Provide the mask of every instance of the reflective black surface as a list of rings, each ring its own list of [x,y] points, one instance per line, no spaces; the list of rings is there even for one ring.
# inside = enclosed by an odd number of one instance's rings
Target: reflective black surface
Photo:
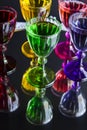
[[[13,56],[16,60],[16,70],[13,74],[9,75],[9,79],[13,85],[18,91],[19,92],[20,104],[19,109],[12,113],[0,113],[0,129],[3,130],[19,130],[17,129],[24,130],[62,130],[87,130],[87,113],[81,117],[77,118],[67,118],[62,115],[61,114],[58,109],[60,98],[53,95],[50,88],[48,88],[46,94],[51,101],[53,105],[53,119],[50,123],[43,126],[39,126],[31,125],[26,119],[25,115],[26,107],[28,102],[31,98],[31,96],[24,94],[21,89],[21,79],[23,74],[28,67],[30,62],[30,59],[26,58],[22,53],[21,51],[21,47],[22,43],[26,40],[26,36],[25,31],[21,31],[21,32],[15,32],[9,44],[8,45],[8,49],[6,53],[9,55]],[[60,69],[62,61],[55,55],[54,50],[53,52],[48,58],[47,66],[51,68],[56,72]],[[18,17],[17,21],[24,21],[22,17],[18,0],[1,0],[0,2],[0,6],[2,5],[6,5],[11,6],[16,9],[18,13]],[[53,2],[50,14],[56,17],[59,19],[58,15],[57,4],[57,0],[53,1]],[[86,98],[87,96],[87,83],[85,82],[82,87],[83,93]],[[61,41],[65,40],[64,35],[65,32],[62,31],[61,33],[60,40]]]

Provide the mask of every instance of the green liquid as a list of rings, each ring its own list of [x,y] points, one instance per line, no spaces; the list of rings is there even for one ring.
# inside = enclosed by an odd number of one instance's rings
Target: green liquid
[[[53,108],[51,103],[49,99],[45,96],[45,90],[43,89],[38,89],[38,92],[36,89],[36,94],[28,103],[26,111],[26,117],[28,121],[34,124],[42,124],[40,125],[48,123],[53,117],[53,113],[52,108]]]
[[[31,47],[35,53],[39,56],[46,56],[50,54],[54,48],[57,43],[59,39],[58,31],[59,32],[60,32],[59,29],[59,27],[54,24],[53,24],[49,22],[46,22],[42,21],[44,22],[39,22],[32,24],[29,26],[28,25],[26,31],[27,37]]]

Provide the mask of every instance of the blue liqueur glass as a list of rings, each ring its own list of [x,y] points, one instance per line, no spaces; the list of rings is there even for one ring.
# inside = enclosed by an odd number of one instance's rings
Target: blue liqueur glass
[[[84,59],[85,59],[86,55],[87,47],[87,13],[83,13],[77,12],[79,13],[74,13],[74,14],[70,16],[69,23],[70,32],[71,36],[71,40],[72,40],[74,45],[77,50],[77,56],[64,67],[64,71],[68,78],[74,81],[74,83],[69,91],[65,92],[61,98],[59,105],[59,109],[62,114],[68,117],[79,117],[83,115],[86,111],[86,101],[83,95],[81,90],[81,86],[80,84],[81,82],[85,82],[87,79],[87,64]]]

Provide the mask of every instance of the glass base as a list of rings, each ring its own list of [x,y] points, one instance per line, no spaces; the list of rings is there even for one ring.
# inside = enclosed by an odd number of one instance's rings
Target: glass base
[[[4,77],[0,77],[0,112],[4,112],[4,113],[16,111],[14,110],[18,109],[19,105],[19,99],[17,90],[14,89],[10,83],[7,77],[6,76]]]
[[[55,80],[53,84],[51,89],[53,94],[60,97],[61,95],[62,97],[62,94],[70,89],[71,89],[71,87],[73,83],[73,81],[69,80],[65,74],[63,69],[61,67],[61,69],[57,71]]]
[[[38,66],[33,68],[29,71],[28,78],[28,80],[31,85],[37,88],[42,88],[47,87],[45,88],[51,87],[54,82],[55,76],[55,75],[54,71],[53,71],[48,68],[46,68],[46,76],[43,76],[43,71],[41,67]]]
[[[26,83],[26,86],[22,86],[21,84],[21,88],[24,94],[25,93],[27,95],[31,96],[35,95],[35,91],[31,88],[34,87],[29,84],[27,84],[29,82],[25,81]],[[30,88],[28,89],[24,88],[27,86]]]
[[[24,55],[29,58],[34,58],[35,56],[35,54],[31,48],[30,49],[29,42],[27,41],[23,43],[21,47],[21,50]]]
[[[16,61],[13,57],[6,55],[7,64],[6,65],[7,75],[9,75],[13,73],[16,69]]]
[[[84,114],[86,111],[86,101],[82,95],[81,93],[77,94],[76,91],[75,91],[72,89],[62,95],[62,97],[59,104],[59,110],[61,113],[63,115],[67,117],[79,117],[83,115],[84,115]]]
[[[23,75],[22,79],[21,86],[22,89],[25,94],[33,96],[34,94],[35,96],[35,87],[34,87],[31,85],[30,84],[28,81],[28,74],[30,70],[29,68]]]
[[[52,87],[51,86],[51,91],[55,96],[60,97],[63,95],[63,92],[59,92],[57,91]]]
[[[43,97],[41,98],[36,96],[32,98],[29,102],[27,106],[26,115],[26,117],[27,121],[31,123],[32,124],[39,125],[43,125],[48,123],[52,120],[53,116],[53,110],[51,109],[53,109],[52,105],[50,101],[47,97]]]

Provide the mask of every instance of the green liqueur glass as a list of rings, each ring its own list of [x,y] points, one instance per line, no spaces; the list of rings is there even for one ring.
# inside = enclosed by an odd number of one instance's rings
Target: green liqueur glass
[[[53,116],[53,108],[51,102],[46,96],[46,88],[50,87],[54,81],[55,77],[55,75],[54,71],[49,68],[45,67],[47,57],[49,56],[55,47],[59,40],[61,29],[61,25],[60,23],[55,17],[51,16],[50,17],[43,19],[40,17],[33,18],[28,22],[26,24],[26,34],[29,44],[31,48],[37,56],[38,58],[38,66],[33,67],[29,72],[28,75],[28,80],[31,85],[35,87],[35,96],[31,98],[31,99],[28,103],[26,111],[26,117],[29,122],[33,124],[40,125],[46,124],[52,120]]]

